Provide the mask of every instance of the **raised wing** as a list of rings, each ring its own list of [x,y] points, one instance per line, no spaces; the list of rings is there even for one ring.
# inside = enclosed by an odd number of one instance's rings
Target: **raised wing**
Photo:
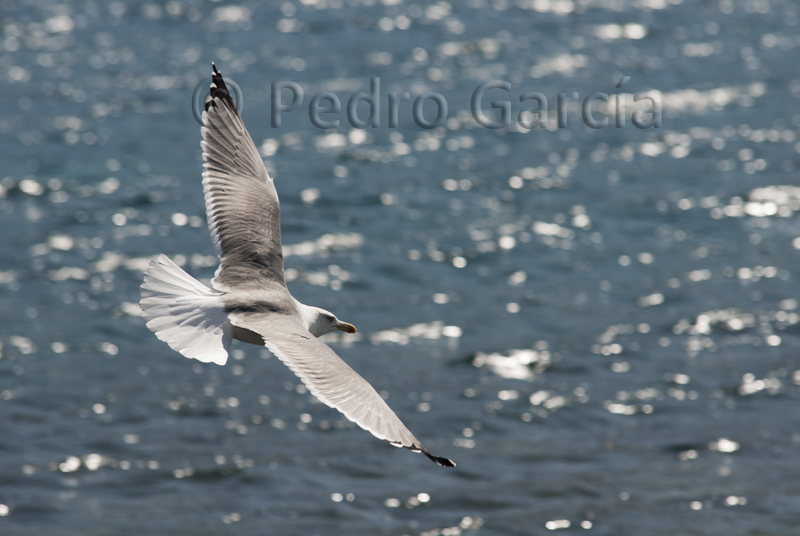
[[[338,410],[350,420],[380,439],[386,440],[395,446],[407,448],[415,452],[421,452],[440,466],[454,467],[455,463],[451,460],[431,454],[411,433],[372,386],[336,355],[333,350],[302,327],[299,321],[289,316],[273,315],[266,317],[254,314],[233,312],[229,317],[232,324],[257,333],[264,339],[266,347],[298,376],[313,395],[327,405]]]
[[[203,183],[208,224],[213,242],[221,263],[213,282],[215,288],[223,290],[271,287],[275,285],[285,285],[280,230],[280,209],[278,196],[273,183],[227,89],[221,74],[212,63],[213,69],[210,95],[206,100],[201,131],[204,166]]]

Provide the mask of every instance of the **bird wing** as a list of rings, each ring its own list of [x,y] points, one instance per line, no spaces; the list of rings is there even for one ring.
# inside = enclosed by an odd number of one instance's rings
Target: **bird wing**
[[[258,314],[234,312],[228,317],[233,325],[258,333],[263,339],[266,347],[298,376],[313,395],[327,405],[339,411],[349,419],[378,438],[388,441],[395,446],[407,448],[415,452],[421,452],[440,466],[456,466],[451,460],[433,455],[416,439],[370,384],[345,363],[333,350],[306,330],[296,318],[287,315],[273,314]]]
[[[221,290],[260,288],[277,284],[285,286],[280,229],[280,208],[278,196],[274,185],[228,91],[220,72],[213,66],[212,81],[202,117],[203,185],[208,224],[213,242],[221,263],[213,282],[214,287]]]

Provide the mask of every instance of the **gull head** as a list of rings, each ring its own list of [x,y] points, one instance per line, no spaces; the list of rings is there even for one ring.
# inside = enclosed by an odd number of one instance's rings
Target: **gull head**
[[[351,324],[341,321],[333,314],[323,309],[315,307],[308,307],[307,313],[303,315],[309,323],[309,332],[318,337],[327,333],[337,330],[349,333],[356,333],[356,327]]]

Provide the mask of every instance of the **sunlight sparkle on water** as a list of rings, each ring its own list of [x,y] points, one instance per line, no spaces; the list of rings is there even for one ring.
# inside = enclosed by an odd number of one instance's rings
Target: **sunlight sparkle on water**
[[[708,444],[708,447],[712,450],[725,453],[732,453],[738,451],[740,448],[740,444],[734,441],[724,438],[719,439]]]
[[[542,373],[551,364],[551,355],[548,350],[509,350],[507,356],[499,353],[485,354],[478,351],[473,360],[473,366],[480,367],[487,366],[494,373],[505,378],[529,380],[533,379],[535,373]]]
[[[548,530],[552,530],[565,529],[570,528],[571,524],[570,520],[564,519],[560,519],[558,520],[553,520],[545,522],[545,526]]]

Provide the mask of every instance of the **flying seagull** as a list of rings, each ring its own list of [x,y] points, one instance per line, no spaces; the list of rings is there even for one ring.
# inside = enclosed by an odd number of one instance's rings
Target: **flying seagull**
[[[454,461],[431,454],[412,434],[369,383],[360,376],[317,337],[336,330],[355,334],[356,328],[323,309],[302,304],[291,295],[285,283],[280,230],[280,207],[276,189],[226,87],[222,76],[213,63],[212,81],[202,117],[203,184],[208,226],[220,264],[209,288],[197,281],[163,254],[151,262],[144,276],[140,304],[148,328],[173,349],[186,357],[225,365],[232,339],[266,347],[296,374],[314,396],[378,438],[425,455],[440,466],[455,467]]]

